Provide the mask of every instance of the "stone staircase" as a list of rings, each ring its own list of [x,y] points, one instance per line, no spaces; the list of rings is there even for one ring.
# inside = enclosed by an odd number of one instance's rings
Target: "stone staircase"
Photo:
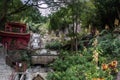
[[[0,48],[0,80],[11,80],[11,76],[13,75],[11,75],[13,71],[12,68],[11,68],[7,65],[6,65],[5,61],[5,57],[3,53],[3,49]]]

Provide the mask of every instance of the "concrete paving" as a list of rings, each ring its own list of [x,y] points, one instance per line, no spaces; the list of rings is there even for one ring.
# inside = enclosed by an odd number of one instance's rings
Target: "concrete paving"
[[[6,65],[5,61],[5,57],[3,53],[3,49],[1,47],[0,49],[0,80],[11,80],[11,75],[13,71],[12,67],[11,69],[8,65]]]
[[[48,71],[47,73],[46,68],[42,68],[39,66],[35,66],[37,67],[29,68],[26,72],[26,80],[31,80],[38,75],[39,75],[45,80],[46,80],[46,78]]]
[[[120,80],[120,72],[118,72],[116,80]]]

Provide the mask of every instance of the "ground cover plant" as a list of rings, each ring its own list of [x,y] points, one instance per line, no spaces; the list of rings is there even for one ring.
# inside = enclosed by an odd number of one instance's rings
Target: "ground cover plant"
[[[59,58],[52,64],[51,65],[52,69],[53,67],[54,72],[50,72],[47,77],[48,80],[115,80],[118,72],[119,70],[119,62],[120,62],[119,58],[120,48],[119,49],[120,43],[117,35],[116,37],[113,33],[108,33],[106,34],[100,35],[92,39],[92,41],[93,41],[91,46],[86,48],[85,45],[83,50],[75,52],[66,51],[62,51],[60,54]]]

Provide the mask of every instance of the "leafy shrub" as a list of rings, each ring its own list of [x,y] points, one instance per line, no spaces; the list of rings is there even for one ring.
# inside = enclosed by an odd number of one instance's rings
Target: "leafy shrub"
[[[65,57],[64,58],[62,57],[59,58],[51,65],[54,70],[55,70],[54,72],[50,72],[47,77],[48,80],[92,80],[94,78],[104,78],[106,80],[113,80],[113,76],[106,71],[104,71],[100,68],[102,67],[100,66],[97,67],[92,61],[92,54],[90,54],[87,50],[86,52],[82,51],[84,52],[80,54],[78,51],[76,54],[72,55],[67,55],[72,53],[68,52],[70,53],[64,52],[63,52],[61,56],[64,54],[67,54],[63,56]]]
[[[46,44],[45,47],[45,48],[50,49],[59,50],[61,47],[62,46],[60,42],[58,41],[53,41],[51,42]]]
[[[84,64],[86,61],[87,60],[83,57],[77,56],[69,56],[65,58],[62,60],[63,59],[58,59],[54,62],[56,63],[53,63],[53,67],[52,65],[53,69],[55,69],[57,71],[61,71],[68,70],[66,69],[73,65],[82,64]],[[63,65],[63,63],[64,63],[64,64]],[[59,67],[58,68],[58,66],[59,66]]]
[[[116,57],[116,54],[118,56],[119,55],[120,56],[119,52],[120,54],[120,40],[116,37],[112,36],[114,35],[110,33],[107,34],[105,34],[105,35],[98,38],[99,42],[97,47],[100,49],[102,49],[103,53],[101,54],[106,55],[110,55]]]
[[[117,60],[118,62],[118,66],[119,66],[120,48],[120,40],[115,36],[111,33],[107,32],[109,33],[106,33],[97,37],[98,43],[97,41],[96,46],[91,45],[91,46],[86,48],[84,47],[82,48],[84,49],[78,52],[63,51],[61,52],[59,58],[50,66],[55,70],[54,72],[50,72],[47,77],[48,80],[99,80],[97,79],[104,80],[115,80],[116,74],[116,69],[117,71],[119,67],[116,67],[115,66],[115,70],[111,68],[106,69],[108,70],[103,70],[102,64],[103,65],[104,63],[108,63],[114,60]],[[95,62],[94,64],[93,57],[94,53],[92,53],[96,50],[98,53],[98,57],[95,58],[98,58],[97,65]],[[91,43],[93,42],[91,39]],[[115,75],[114,73],[115,71]]]

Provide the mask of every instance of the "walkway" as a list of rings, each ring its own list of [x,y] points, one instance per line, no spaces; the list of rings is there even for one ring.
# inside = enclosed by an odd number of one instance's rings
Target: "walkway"
[[[12,69],[7,65],[6,66],[5,60],[5,56],[3,54],[3,49],[0,48],[0,80],[10,80],[10,77],[12,73]]]
[[[117,79],[115,80],[120,80],[120,72],[118,72]]]
[[[46,80],[46,77],[48,72],[45,71],[48,71],[44,68],[39,67],[41,66],[37,66],[33,68],[29,68],[26,73],[26,80],[31,80],[38,75],[39,75],[45,80]],[[49,68],[48,70],[50,70]]]

